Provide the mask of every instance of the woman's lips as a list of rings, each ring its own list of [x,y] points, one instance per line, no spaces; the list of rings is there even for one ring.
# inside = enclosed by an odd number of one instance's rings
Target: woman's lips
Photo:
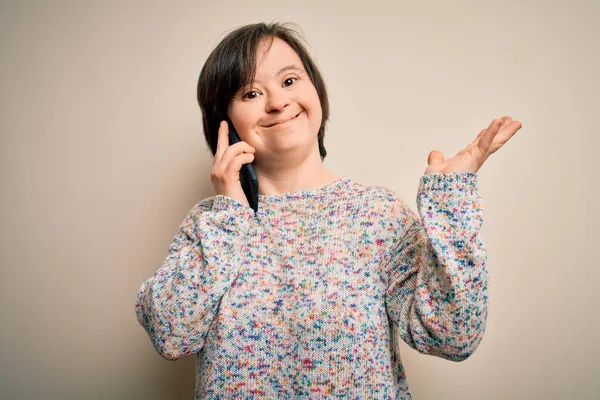
[[[276,124],[269,126],[265,127],[268,128],[277,127],[285,124],[296,119],[302,112],[300,112],[300,113],[286,121]]]

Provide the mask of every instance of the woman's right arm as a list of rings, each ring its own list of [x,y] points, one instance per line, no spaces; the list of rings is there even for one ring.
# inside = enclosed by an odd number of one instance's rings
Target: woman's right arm
[[[155,274],[141,285],[136,300],[135,309],[138,322],[142,325],[150,337],[154,347],[165,359],[174,360],[196,353],[203,347],[206,335],[219,309],[221,299],[239,273],[242,263],[242,246],[254,215],[253,210],[239,201],[223,195],[216,195],[212,201],[202,201],[194,206],[182,223],[169,248],[168,254]]]

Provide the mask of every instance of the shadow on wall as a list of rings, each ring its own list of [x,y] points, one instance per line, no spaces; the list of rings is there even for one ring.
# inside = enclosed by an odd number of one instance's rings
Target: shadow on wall
[[[193,399],[195,394],[195,355],[186,357],[175,361],[165,360],[157,354],[158,359],[152,357],[140,373],[136,375],[137,382],[122,382],[119,388],[115,388],[114,393],[103,393],[107,397],[101,397],[118,400],[122,399],[133,400],[159,400],[182,399]]]
[[[159,362],[160,368],[153,368],[148,375],[148,380],[147,384],[148,390],[144,399],[193,399],[195,392],[195,365],[196,355],[192,355],[175,361],[162,360],[165,362]]]

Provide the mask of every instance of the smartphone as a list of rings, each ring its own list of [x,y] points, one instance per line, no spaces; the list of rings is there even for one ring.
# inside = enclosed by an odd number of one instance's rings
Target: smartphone
[[[240,182],[249,204],[256,214],[258,210],[258,180],[256,176],[255,171],[251,163],[243,164],[240,173]],[[241,140],[230,120],[227,120],[229,129],[229,140],[231,145],[241,141]]]

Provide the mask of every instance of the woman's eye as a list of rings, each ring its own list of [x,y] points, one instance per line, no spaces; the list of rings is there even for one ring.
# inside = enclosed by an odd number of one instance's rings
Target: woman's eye
[[[284,82],[286,82],[290,80],[294,80],[295,83],[295,80],[299,79],[295,77],[289,77],[291,78],[287,78]]]
[[[250,98],[251,99],[256,97],[249,97],[247,96],[253,93],[258,93],[255,91],[251,91],[246,93],[242,96],[244,99]]]
[[[242,99],[253,99],[257,97],[259,93],[257,91],[253,90],[253,91],[246,92],[246,93],[242,95]],[[286,84],[286,86],[289,86],[295,82],[298,78],[296,77],[289,77],[291,78],[287,78],[284,82],[293,81],[289,84]],[[256,96],[252,96],[252,94],[256,94]]]

